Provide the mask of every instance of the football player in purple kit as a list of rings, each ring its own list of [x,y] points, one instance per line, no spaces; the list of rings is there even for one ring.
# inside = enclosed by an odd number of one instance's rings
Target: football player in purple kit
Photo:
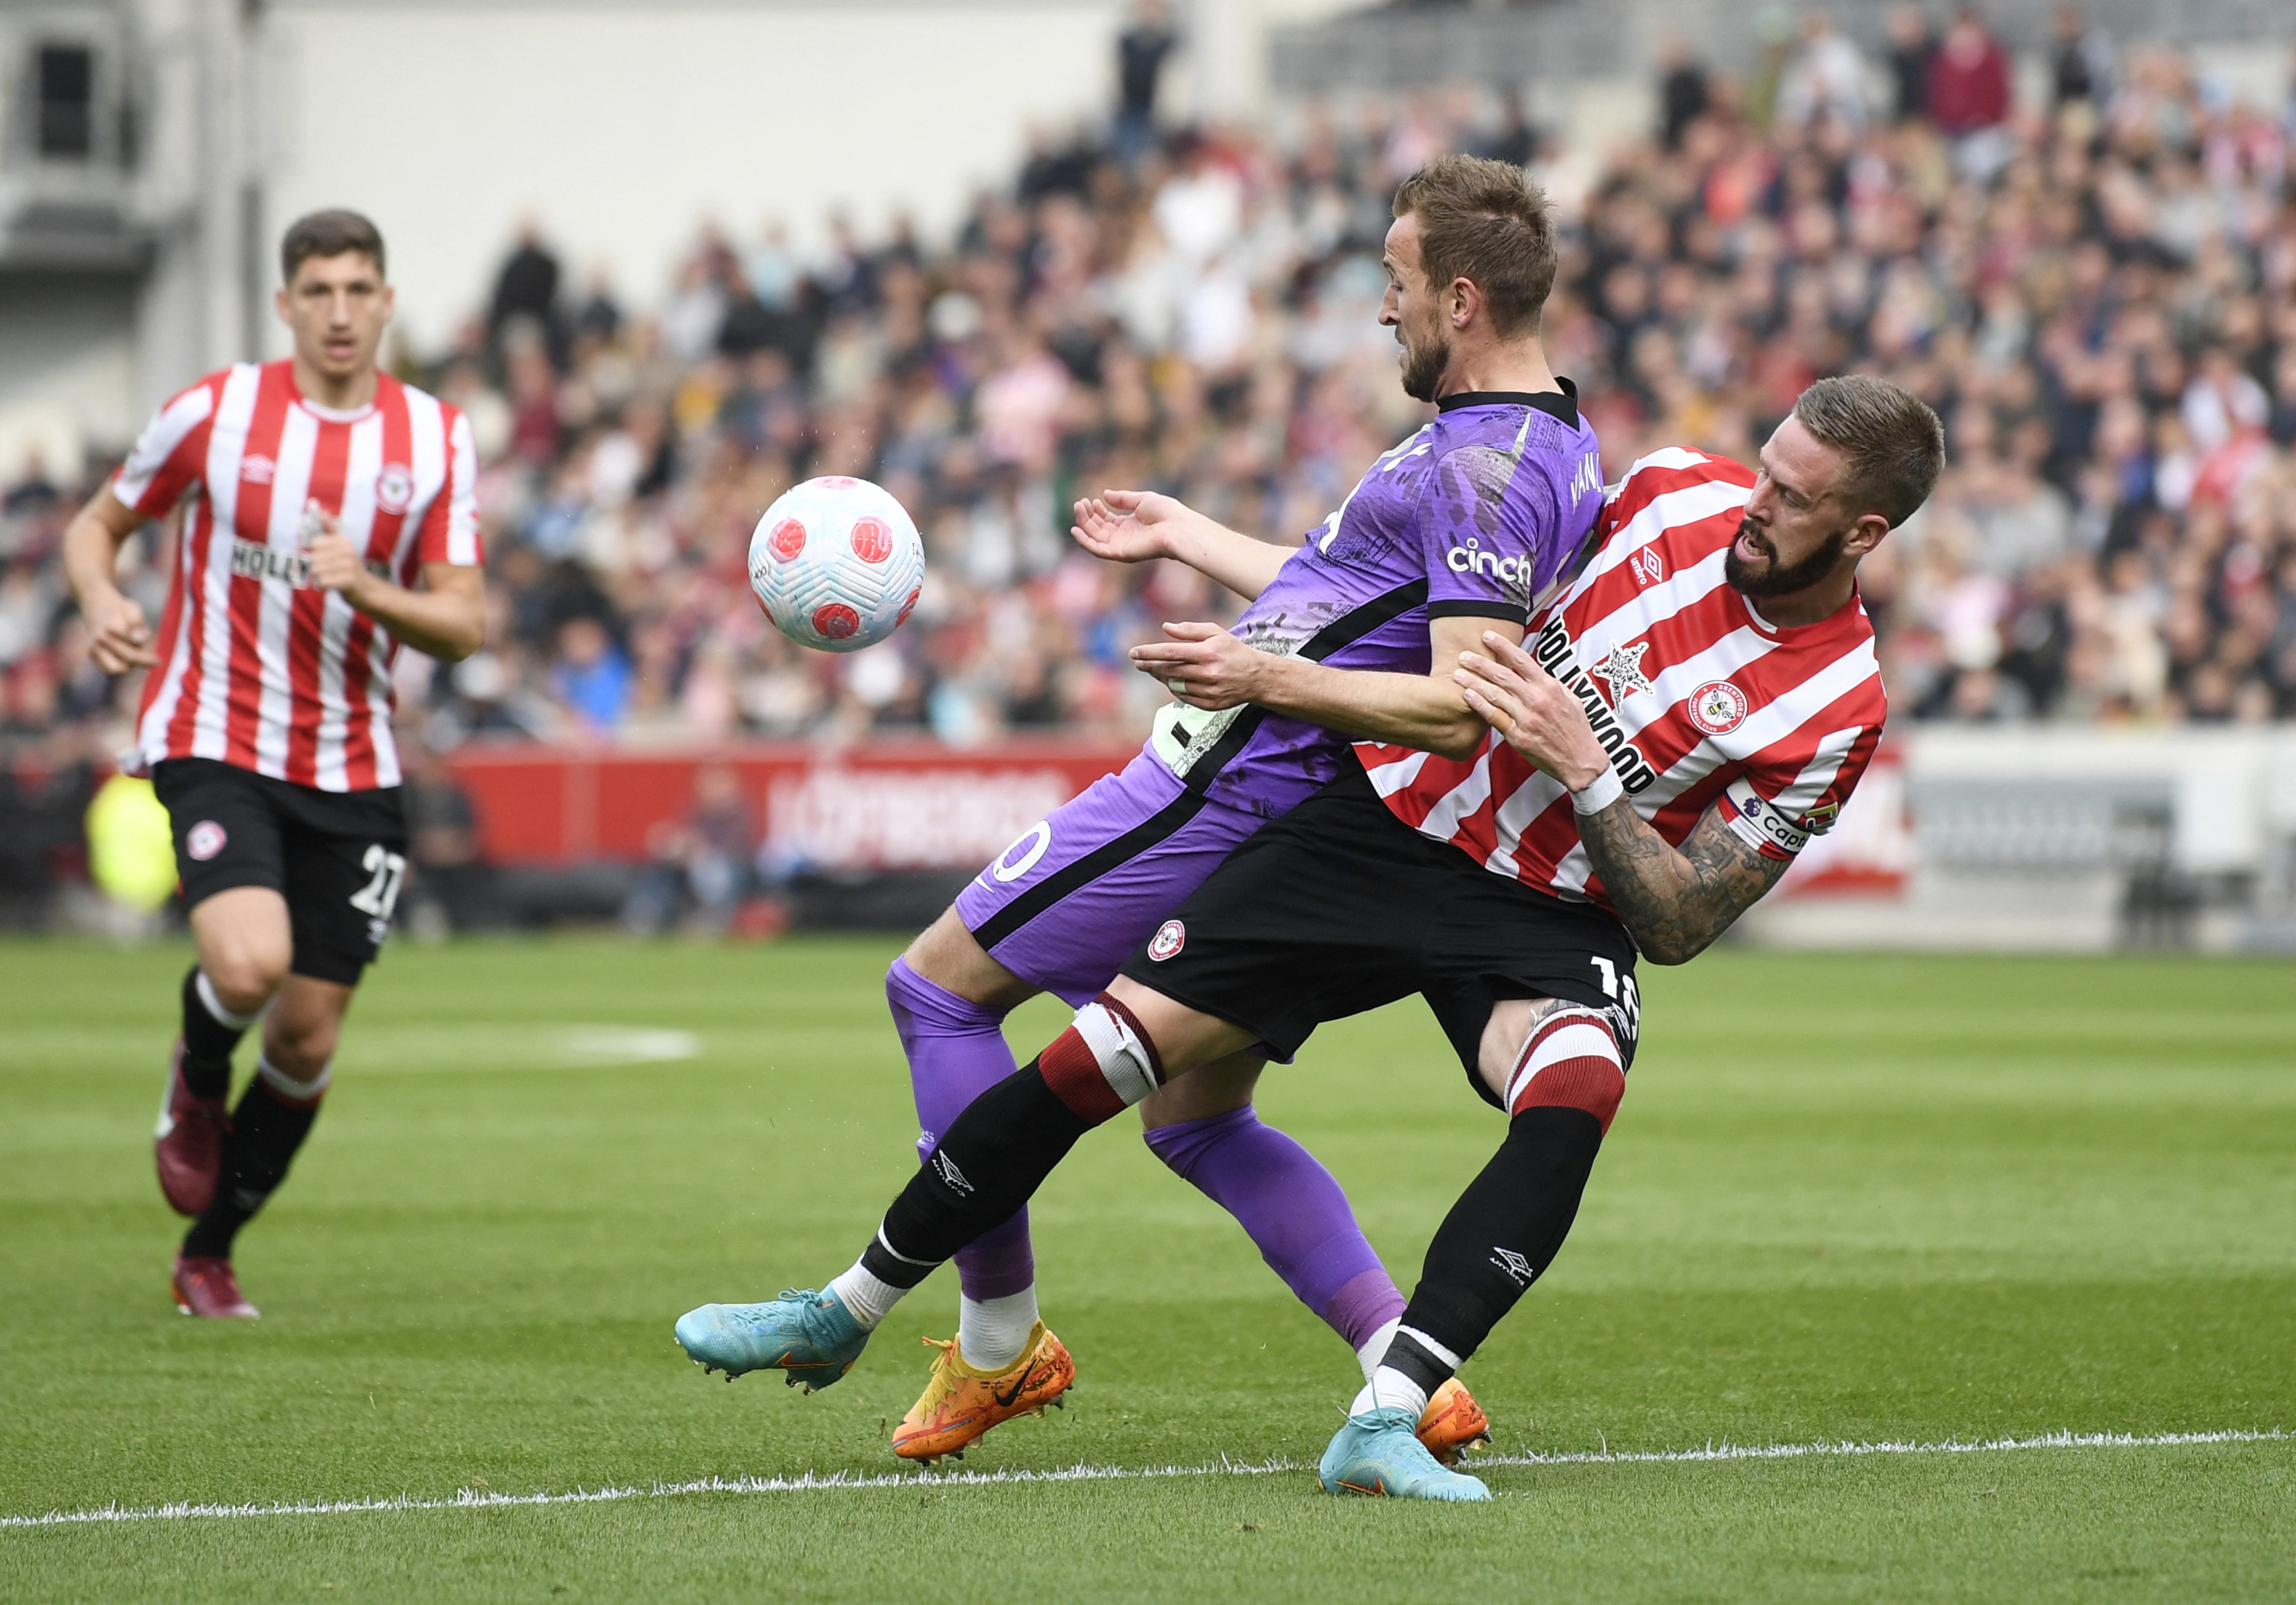
[[[1350,737],[1465,755],[1485,730],[1452,681],[1451,666],[1489,629],[1518,641],[1530,610],[1581,549],[1602,504],[1597,443],[1541,348],[1538,324],[1556,258],[1544,195],[1510,164],[1446,156],[1398,188],[1383,262],[1390,281],[1380,320],[1397,331],[1406,392],[1438,406],[1437,417],[1376,462],[1335,512],[1295,548],[1230,531],[1168,496],[1119,491],[1077,505],[1076,538],[1096,555],[1122,562],[1172,558],[1250,600],[1234,627],[1176,623],[1132,658],[1174,692],[1141,754],[1026,832],[978,877],[889,971],[888,997],[913,1075],[923,1162],[934,1162],[936,1138],[974,1098],[1017,1069],[1001,1028],[1007,1011],[1039,991],[1101,1004],[1119,966],[1234,848],[1353,764]],[[1142,1101],[1149,1147],[1235,1216],[1295,1294],[1355,1349],[1368,1375],[1406,1306],[1332,1176],[1295,1141],[1259,1121],[1250,1104],[1261,1059],[1244,1053]],[[1054,1403],[1074,1379],[1073,1361],[1039,1319],[1026,1209],[957,1254],[963,1298],[959,1331],[893,1441],[897,1454],[923,1461],[955,1453],[1002,1420]],[[816,1388],[840,1378],[899,1291],[856,1267],[826,1288],[752,1305],[704,1305],[677,1322],[677,1339],[699,1363],[733,1374],[774,1367]],[[1456,1384],[1429,1404],[1421,1437],[1447,1461],[1484,1429],[1480,1412]]]

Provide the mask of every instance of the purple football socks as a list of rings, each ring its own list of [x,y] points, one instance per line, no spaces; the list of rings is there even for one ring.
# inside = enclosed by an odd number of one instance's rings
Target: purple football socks
[[[921,1164],[929,1156],[938,1137],[979,1094],[1015,1073],[1017,1064],[1002,1032],[1003,1011],[970,1002],[929,981],[898,958],[887,973],[886,995],[911,1071],[914,1097],[922,1134],[917,1144]],[[979,1237],[955,1256],[964,1296],[977,1302],[1016,1295],[1034,1286],[1034,1265],[1027,1209],[1021,1209],[1002,1224]]]
[[[1270,1266],[1306,1306],[1330,1324],[1353,1349],[1360,1349],[1382,1326],[1400,1316],[1406,1302],[1363,1233],[1338,1183],[1309,1152],[1282,1131],[1265,1126],[1249,1107],[1227,1114],[1161,1127],[1145,1133],[1147,1144],[1168,1166],[1230,1212],[1246,1230]]]

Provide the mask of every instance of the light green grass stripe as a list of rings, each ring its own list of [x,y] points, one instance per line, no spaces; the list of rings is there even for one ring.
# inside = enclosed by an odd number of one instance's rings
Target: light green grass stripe
[[[1242,1463],[1224,1459],[1217,1465],[1130,1468],[1080,1464],[1058,1470],[894,1473],[873,1475],[806,1473],[796,1477],[713,1478],[644,1487],[612,1487],[517,1494],[462,1489],[450,1498],[419,1499],[406,1494],[386,1499],[226,1504],[181,1503],[143,1508],[108,1507],[33,1515],[0,1515],[0,1529],[194,1519],[388,1512],[610,1503],[709,1494],[758,1494],[812,1491],[1259,1476],[1304,1471],[1309,1469],[1283,1458]],[[1887,1455],[1957,1454],[2058,1448],[2134,1448],[2288,1441],[2296,1435],[2274,1429],[2153,1434],[2059,1432],[2025,1437],[1983,1440],[1827,1442],[1757,1445],[1716,1444],[1680,1450],[1488,1454],[1473,1456],[1470,1469],[1587,1464],[1631,1464]]]

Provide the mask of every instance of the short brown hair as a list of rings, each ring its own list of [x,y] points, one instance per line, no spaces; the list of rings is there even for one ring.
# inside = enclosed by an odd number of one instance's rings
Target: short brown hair
[[[1801,392],[1792,414],[1814,438],[1842,454],[1848,474],[1836,491],[1855,513],[1881,512],[1893,528],[1904,523],[1924,502],[1940,476],[1945,456],[1944,431],[1937,415],[1926,404],[1899,386],[1869,374],[1822,378]]]
[[[308,214],[296,221],[285,233],[280,248],[283,283],[291,283],[301,263],[311,258],[330,258],[351,252],[364,253],[373,260],[378,275],[387,276],[384,243],[379,230],[370,219],[355,210],[331,209]]]
[[[1418,216],[1423,261],[1431,284],[1443,286],[1463,277],[1477,285],[1490,309],[1496,332],[1505,337],[1537,329],[1557,270],[1555,231],[1545,192],[1519,168],[1501,160],[1456,154],[1438,158],[1406,178],[1394,195],[1394,217]]]

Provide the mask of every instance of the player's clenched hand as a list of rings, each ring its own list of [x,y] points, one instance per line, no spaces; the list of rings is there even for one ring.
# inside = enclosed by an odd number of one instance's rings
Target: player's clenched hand
[[[1109,489],[1099,497],[1075,502],[1072,536],[1091,554],[1111,561],[1132,562],[1172,556],[1172,537],[1199,515],[1174,497],[1159,493]]]
[[[107,674],[121,674],[135,667],[150,667],[156,663],[152,633],[143,610],[136,601],[115,590],[88,604],[83,615],[91,635],[90,651],[97,664]]]
[[[1546,673],[1526,650],[1489,631],[1481,638],[1491,657],[1464,651],[1453,676],[1468,705],[1499,733],[1522,757],[1574,792],[1593,782],[1610,765],[1610,757],[1596,741],[1579,699]]]
[[[348,601],[357,602],[357,593],[369,575],[358,548],[341,531],[340,523],[333,518],[321,513],[316,517],[318,528],[304,548],[312,585],[328,590],[344,593]]]
[[[1129,655],[1136,669],[1164,681],[1176,698],[1190,706],[1214,711],[1257,700],[1273,656],[1249,646],[1216,623],[1185,622],[1163,625],[1168,640],[1133,647]]]

